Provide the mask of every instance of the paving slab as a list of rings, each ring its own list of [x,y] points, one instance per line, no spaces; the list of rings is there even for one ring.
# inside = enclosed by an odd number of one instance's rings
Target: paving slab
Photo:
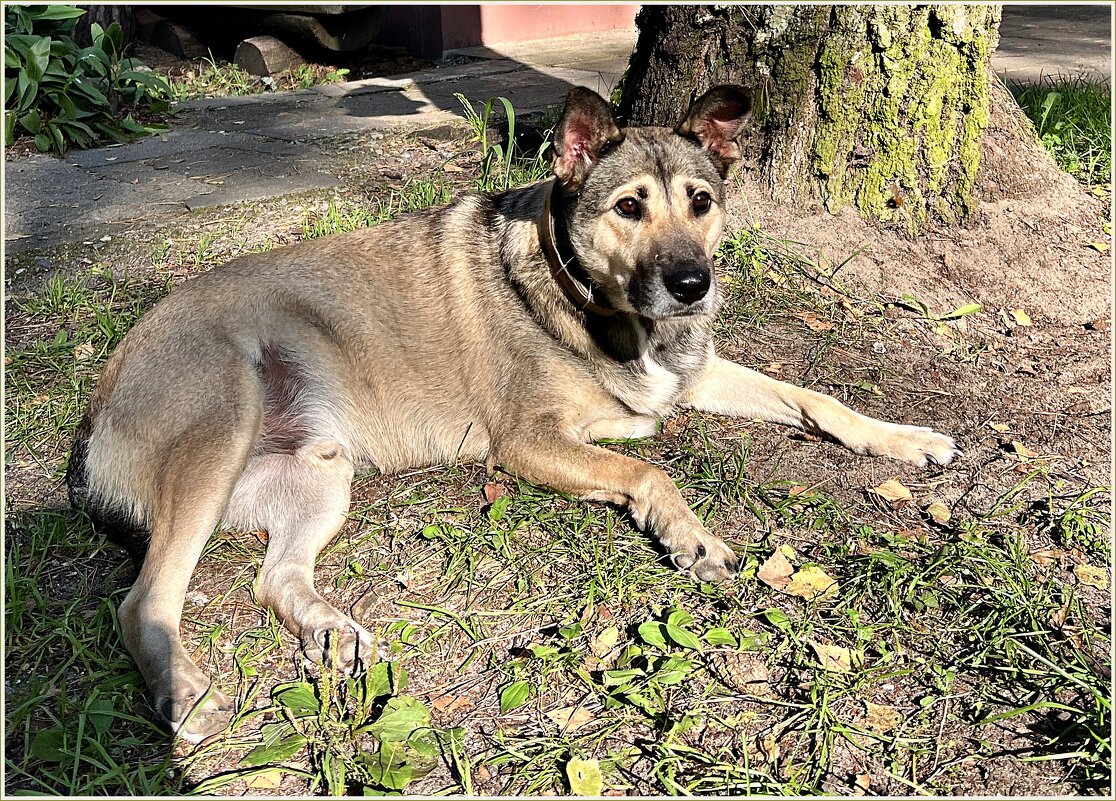
[[[1092,81],[1110,81],[1112,74],[1112,4],[1105,3],[1089,5],[1009,5],[1004,7],[1000,29],[1000,44],[993,58],[993,69],[1010,83],[1033,84],[1047,78],[1082,78]]]
[[[303,91],[202,100],[179,104],[169,132],[124,145],[69,153],[63,160],[38,155],[6,163],[4,173],[4,246],[9,253],[87,239],[109,225],[172,221],[194,209],[334,186],[340,182],[330,172],[330,141],[337,137],[395,130],[423,130],[444,137],[460,135],[466,123],[457,92],[476,102],[498,95],[508,97],[519,115],[542,113],[559,104],[572,86],[584,86],[606,95],[614,88],[626,68],[638,35],[634,29],[451,51],[456,63],[400,76],[326,85]],[[1004,10],[999,50],[993,56],[993,68],[1012,82],[1028,82],[1055,75],[1084,76],[1094,80],[1109,78],[1112,69],[1111,36],[1112,10],[1108,5],[1061,6],[1007,5]]]

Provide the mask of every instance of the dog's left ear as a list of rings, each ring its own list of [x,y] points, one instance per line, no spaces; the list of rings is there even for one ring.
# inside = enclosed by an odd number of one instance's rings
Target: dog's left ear
[[[605,149],[622,141],[624,137],[616,123],[607,102],[594,92],[582,87],[574,87],[567,96],[563,113],[554,130],[552,170],[562,184],[569,188],[578,188]]]
[[[712,88],[695,101],[684,118],[675,129],[676,134],[695,139],[712,154],[719,167],[722,177],[726,176],[730,168],[741,156],[738,138],[752,109],[752,95],[745,88],[735,85],[720,85]]]

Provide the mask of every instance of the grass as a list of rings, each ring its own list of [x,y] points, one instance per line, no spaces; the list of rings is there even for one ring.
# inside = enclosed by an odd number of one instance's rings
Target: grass
[[[255,76],[241,69],[237,64],[219,61],[211,55],[207,58],[195,62],[181,72],[166,76],[171,90],[172,99],[179,101],[208,97],[252,95],[274,90],[290,90],[307,89],[315,85],[336,83],[344,80],[349,73],[348,69],[309,64],[300,64],[269,77]]]
[[[1111,570],[1111,490],[1050,459],[1021,457],[973,432],[972,470],[925,471],[848,456],[829,443],[793,442],[778,428],[687,412],[670,421],[660,438],[608,445],[666,468],[696,512],[742,556],[743,577],[727,586],[697,584],[667,566],[655,546],[618,509],[576,501],[470,465],[416,471],[399,477],[357,476],[349,524],[320,557],[316,584],[338,608],[352,609],[378,640],[381,660],[358,682],[300,664],[294,638],[251,598],[264,547],[248,532],[221,532],[211,540],[191,588],[182,634],[196,661],[238,700],[238,716],[226,737],[194,749],[171,743],[149,721],[141,678],[119,640],[115,612],[134,574],[127,560],[66,507],[59,487],[68,442],[97,370],[122,335],[179,277],[261,244],[227,223],[143,246],[143,269],[130,276],[99,259],[88,270],[10,295],[7,322],[5,641],[7,665],[6,792],[115,795],[413,793],[566,794],[574,780],[600,783],[601,790],[645,794],[973,794],[1025,786],[1036,792],[1101,793],[1110,779],[1109,613],[1106,594],[1079,579],[1081,566]],[[937,326],[956,326],[955,310],[922,308],[916,299],[856,297],[841,282],[842,265],[755,227],[729,235],[720,255],[727,304],[715,330],[721,349],[780,379],[827,386],[872,411],[923,405],[927,399],[906,389],[929,368],[945,372],[942,385],[979,367],[979,354],[932,351],[914,365],[890,365],[869,349],[872,342],[931,341]],[[294,215],[302,238],[355,229],[449,200],[450,188],[440,175]],[[839,583],[834,597],[808,599],[781,593],[758,578],[763,564],[779,550],[799,569],[817,566]],[[896,474],[913,490],[914,501],[887,503],[865,490]],[[494,155],[474,179],[500,187],[518,175]],[[951,515],[940,523],[924,510],[933,499],[947,501]],[[848,670],[819,659],[819,645],[849,658]],[[966,314],[969,331],[992,313]]]
[[[1111,87],[1108,82],[1079,78],[1071,80],[1048,78],[1038,84],[1015,88],[1013,92],[1017,101],[1034,124],[1040,140],[1062,168],[1088,186],[1111,183],[1112,122],[1111,117]]]

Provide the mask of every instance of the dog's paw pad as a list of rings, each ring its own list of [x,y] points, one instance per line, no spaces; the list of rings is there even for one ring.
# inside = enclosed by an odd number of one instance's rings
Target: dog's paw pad
[[[712,537],[706,537],[704,541],[696,541],[689,547],[678,549],[672,552],[671,561],[678,568],[687,572],[697,580],[705,582],[716,582],[728,580],[736,576],[739,571],[739,560],[727,545],[720,540]]]

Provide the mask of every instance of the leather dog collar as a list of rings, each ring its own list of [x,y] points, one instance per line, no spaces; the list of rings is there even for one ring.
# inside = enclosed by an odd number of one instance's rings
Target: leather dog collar
[[[560,205],[561,197],[561,186],[556,178],[544,199],[543,215],[539,225],[539,236],[541,246],[551,269],[551,274],[577,310],[602,316],[611,316],[617,314],[615,309],[594,300],[592,286],[587,276],[581,281],[571,272],[571,268],[584,276],[584,271],[580,266],[575,255],[571,251],[567,259],[562,259],[555,231],[555,213],[553,208],[556,200]]]

